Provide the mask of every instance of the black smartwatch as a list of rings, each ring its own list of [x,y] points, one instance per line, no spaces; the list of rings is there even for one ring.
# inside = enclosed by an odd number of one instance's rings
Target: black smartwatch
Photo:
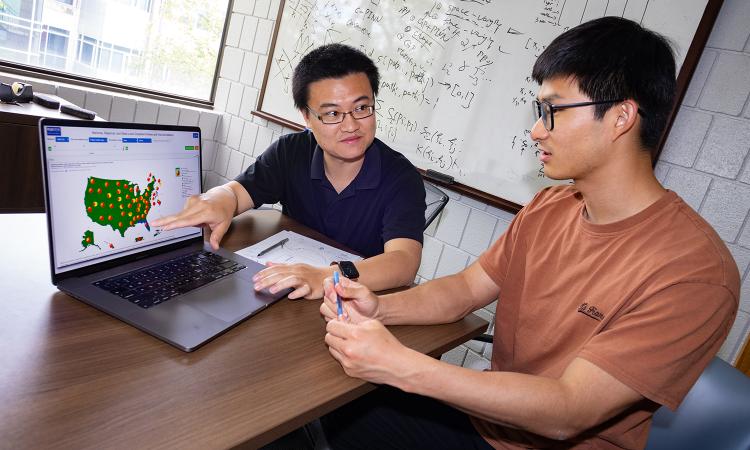
[[[353,262],[349,261],[338,261],[337,264],[340,270],[342,275],[347,278],[354,280],[358,279],[359,273]]]

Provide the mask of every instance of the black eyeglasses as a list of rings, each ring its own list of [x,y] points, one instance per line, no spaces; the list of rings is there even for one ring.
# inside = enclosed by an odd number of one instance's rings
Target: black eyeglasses
[[[342,122],[347,114],[351,115],[354,119],[359,120],[364,119],[373,115],[375,110],[375,105],[362,105],[355,107],[352,111],[346,112],[334,111],[330,111],[320,114],[308,106],[306,108],[320,121],[325,124],[338,124]]]
[[[575,103],[556,105],[551,104],[547,101],[541,101],[535,100],[533,101],[535,117],[538,121],[541,117],[544,126],[547,131],[552,131],[554,127],[554,111],[563,109],[579,107],[602,104],[620,102],[625,100],[623,99],[618,99],[614,100],[610,100],[594,101]],[[642,113],[639,108],[639,113]]]

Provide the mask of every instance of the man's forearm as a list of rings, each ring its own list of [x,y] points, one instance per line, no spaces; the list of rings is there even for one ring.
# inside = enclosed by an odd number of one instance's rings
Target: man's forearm
[[[419,265],[420,258],[418,253],[411,252],[404,250],[397,250],[386,252],[355,263],[360,275],[357,281],[366,286],[372,291],[376,291],[410,285],[414,282]]]
[[[500,289],[487,274],[477,261],[460,272],[453,275],[432,280],[409,290],[381,297],[378,317],[384,324],[428,324],[449,323],[460,319],[475,310],[488,304],[498,297]]]
[[[408,378],[404,377],[398,387],[406,391],[435,398],[443,401],[471,415],[502,425],[525,430],[555,439],[570,437],[575,432],[567,423],[566,417],[573,413],[566,402],[565,391],[558,380],[536,376],[507,372],[480,372],[455,366],[432,359],[419,357],[419,362],[414,360],[416,369]]]
[[[569,439],[611,418],[642,398],[639,394],[587,361],[576,359],[559,379],[512,372],[481,372],[451,365],[415,352],[407,370],[402,370],[395,375],[393,385],[405,391],[435,398],[445,402],[469,414],[497,424],[528,431],[556,440]]]
[[[234,216],[240,214],[254,207],[253,201],[250,195],[240,183],[236,181],[231,181],[223,185],[218,186],[206,192],[210,194],[217,189],[222,189],[234,195],[235,207]]]
[[[477,302],[471,295],[466,277],[462,271],[461,273],[433,280],[408,290],[380,297],[380,302],[378,319],[387,325],[408,324],[420,325],[427,324],[449,323],[460,319],[477,308]]]

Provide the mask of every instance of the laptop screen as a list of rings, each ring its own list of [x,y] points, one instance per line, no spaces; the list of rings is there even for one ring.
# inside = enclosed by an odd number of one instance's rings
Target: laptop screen
[[[201,192],[200,133],[196,127],[188,130],[158,129],[114,128],[88,123],[84,126],[43,125],[42,133],[49,220],[51,225],[53,268],[57,274],[201,236],[201,228],[193,227],[164,232],[150,225],[151,220],[180,212],[187,198]]]

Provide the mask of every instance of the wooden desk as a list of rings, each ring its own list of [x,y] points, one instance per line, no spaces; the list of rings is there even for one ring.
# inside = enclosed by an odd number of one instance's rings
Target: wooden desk
[[[45,220],[42,214],[0,215],[0,232],[6,238],[0,263],[0,289],[3,309],[0,320],[0,447],[9,449],[66,448],[126,449],[141,448],[219,449],[233,447],[252,448],[263,445],[373,389],[373,385],[346,376],[337,362],[329,354],[323,340],[325,323],[318,314],[319,301],[281,301],[194,352],[184,353],[56,290],[50,283]],[[390,327],[396,336],[408,346],[431,355],[440,354],[483,332],[488,323],[474,315],[461,321],[442,326],[406,326]],[[324,241],[320,235],[300,226],[273,209],[250,212],[236,218],[223,245],[234,251],[287,228]]]
[[[0,103],[0,213],[35,212],[45,212],[39,145],[38,123],[40,118],[47,117],[77,120],[77,118],[57,110],[43,107],[35,103],[5,104]],[[72,104],[62,98],[53,96],[63,104]],[[95,120],[102,121],[98,116]]]

